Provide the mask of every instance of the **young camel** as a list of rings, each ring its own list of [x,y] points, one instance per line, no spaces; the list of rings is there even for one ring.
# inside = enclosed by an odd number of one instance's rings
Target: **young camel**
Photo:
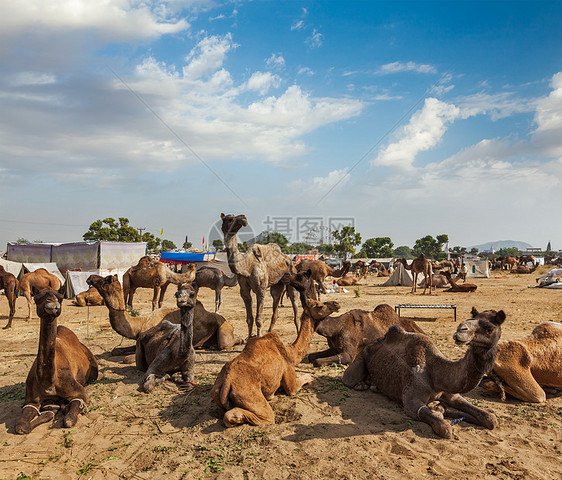
[[[405,258],[403,258],[396,261],[395,263],[402,263],[405,269],[412,271],[414,275],[412,288],[411,293],[415,293],[417,290],[417,281],[419,273],[423,273],[426,279],[428,278],[430,279],[429,284],[430,285],[429,294],[431,294],[432,286],[432,280],[433,272],[431,262],[423,255],[425,254],[420,254],[416,259],[415,258],[409,266]],[[426,282],[426,286],[424,288],[423,294],[427,293],[426,292],[428,282]]]
[[[238,279],[236,275],[228,276],[221,270],[219,268],[206,266],[198,269],[195,276],[194,285],[197,289],[203,287],[209,288],[215,291],[215,312],[218,313],[222,302],[222,289],[224,286],[233,287],[238,284]]]
[[[446,438],[452,438],[452,425],[444,420],[445,416],[465,419],[469,422],[493,429],[497,424],[497,418],[492,414],[472,405],[459,394],[470,391],[478,385],[483,376],[492,369],[505,316],[504,311],[489,310],[479,313],[473,307],[472,318],[461,323],[453,337],[458,345],[470,345],[464,357],[457,361],[451,361],[443,356],[429,337],[416,333],[405,332],[399,325],[392,326],[383,338],[367,346],[343,374],[343,383],[350,388],[362,390],[372,387],[403,406],[406,414],[411,417],[429,424],[437,435]],[[436,401],[441,403],[432,409],[427,404]]]
[[[15,314],[15,307],[17,294],[16,294],[18,283],[17,278],[12,274],[8,272],[0,265],[0,290],[3,289],[8,302],[9,308],[9,312],[8,323],[2,328],[6,329],[11,327],[13,318]]]
[[[104,305],[104,301],[100,294],[94,287],[90,287],[88,290],[77,295],[75,297],[72,301],[72,304],[79,307],[94,306],[99,306]]]
[[[498,350],[493,369],[492,381],[483,381],[482,386],[491,391],[499,391],[503,400],[505,400],[505,392],[525,402],[542,403],[546,401],[546,393],[542,387],[562,388],[562,323],[549,321],[537,326],[530,335],[524,338],[502,342],[498,345]]]
[[[144,256],[139,261],[137,265],[130,268],[126,271],[123,277],[124,302],[132,308],[133,306],[133,297],[137,288],[153,288],[152,310],[162,307],[163,299],[166,291],[170,283],[176,284],[191,282],[195,279],[196,266],[192,264],[186,266],[187,270],[181,274],[174,273],[163,263],[152,259],[148,256]]]
[[[311,270],[313,279],[317,284],[321,293],[326,294],[327,292],[324,283],[327,276],[335,277],[336,278],[342,277],[348,273],[351,267],[351,262],[345,261],[340,269],[336,270],[329,266],[324,262],[320,260],[303,259],[296,267],[297,272],[306,272],[307,270]]]
[[[136,340],[142,332],[146,331],[165,320],[175,324],[181,324],[181,312],[176,308],[168,308],[156,310],[145,316],[132,317],[125,310],[123,291],[116,275],[104,277],[92,274],[87,280],[88,285],[95,287],[103,298],[109,311],[109,319],[112,327],[116,332],[125,337]],[[197,301],[194,310],[194,322],[193,343],[194,347],[218,348],[222,350],[244,342],[234,337],[234,328],[219,314],[206,311],[201,302]],[[126,347],[112,350],[114,355],[127,355],[135,352],[135,347]]]
[[[457,293],[466,292],[473,292],[477,290],[477,285],[469,283],[458,284],[453,280],[451,275],[449,271],[444,271],[442,274],[445,276],[451,285],[451,287],[444,292],[459,292]]]
[[[87,347],[81,343],[71,330],[63,326],[57,326],[57,318],[61,313],[63,294],[49,288],[41,290],[34,298],[37,306],[37,313],[41,321],[37,356],[29,372],[26,382],[25,404],[23,408],[21,417],[16,424],[15,431],[19,434],[27,434],[37,426],[52,420],[63,402],[68,410],[64,417],[63,425],[68,428],[75,425],[79,414],[85,407],[88,401],[84,386],[98,377],[98,365],[95,357]]]
[[[335,302],[320,303],[308,298],[301,317],[301,327],[297,338],[292,345],[284,345],[278,335],[272,332],[260,337],[250,337],[243,351],[234,359],[226,363],[220,372],[211,390],[212,398],[224,413],[223,421],[226,427],[231,427],[245,423],[256,425],[275,424],[274,413],[268,401],[272,400],[278,388],[282,387],[288,395],[295,395],[302,386],[312,380],[310,373],[296,378],[295,366],[302,361],[307,352],[315,328],[322,319],[339,309],[339,304]]]
[[[32,318],[32,288],[34,287],[39,290],[47,288],[50,288],[58,291],[61,287],[61,283],[60,279],[43,268],[39,268],[33,272],[29,272],[23,275],[19,283],[19,290],[21,290],[27,300],[28,306],[28,313],[27,322]]]
[[[357,277],[348,275],[342,277],[335,281],[340,286],[353,286],[358,285],[360,281],[365,279],[366,277],[366,273],[365,275],[361,277]]]
[[[195,353],[193,346],[193,326],[194,310],[197,300],[197,292],[190,284],[180,284],[176,293],[176,301],[181,313],[181,324],[179,325],[164,321],[139,335],[136,345],[136,365],[139,370],[146,372],[140,383],[142,391],[149,393],[159,384],[171,377],[176,381],[181,381],[194,385],[194,375]]]

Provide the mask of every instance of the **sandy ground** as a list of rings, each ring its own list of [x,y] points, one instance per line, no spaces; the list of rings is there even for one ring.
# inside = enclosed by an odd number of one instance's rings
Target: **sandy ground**
[[[70,327],[98,358],[101,370],[98,380],[87,388],[91,403],[74,428],[63,429],[58,415],[53,425],[41,425],[26,437],[13,434],[23,403],[26,377],[37,351],[39,320],[24,321],[27,307],[20,296],[12,330],[0,330],[0,478],[100,479],[105,478],[142,479],[170,478],[267,479],[293,479],[440,478],[557,479],[562,477],[562,396],[550,396],[544,405],[527,404],[510,398],[504,403],[479,387],[466,396],[471,402],[497,414],[501,425],[492,432],[463,422],[454,427],[454,439],[444,440],[434,434],[428,425],[408,418],[400,407],[377,393],[350,391],[341,384],[343,367],[337,365],[316,369],[306,362],[297,367],[297,372],[314,374],[314,381],[292,398],[280,393],[272,402],[277,424],[272,426],[225,428],[208,392],[224,362],[234,357],[243,347],[223,352],[198,350],[195,376],[199,386],[187,394],[168,381],[150,394],[140,393],[137,384],[141,376],[134,365],[125,365],[107,353],[122,341],[109,325],[106,307],[78,308],[65,301],[59,323]],[[531,275],[497,274],[488,279],[471,279],[479,288],[473,295],[438,292],[431,296],[412,295],[406,287],[378,287],[385,279],[370,279],[355,292],[325,295],[323,299],[337,299],[342,305],[341,313],[352,308],[372,309],[382,303],[429,303],[458,304],[458,321],[468,318],[471,307],[502,309],[508,314],[503,330],[503,339],[522,337],[546,320],[562,321],[562,291],[527,288],[545,267]],[[465,350],[455,346],[451,336],[456,328],[452,310],[405,310],[403,315],[413,315],[449,359],[461,357]],[[223,314],[234,326],[238,337],[247,336],[244,311],[237,287],[223,290]],[[290,308],[282,308],[276,328],[286,343],[296,338]],[[137,292],[135,307],[144,312],[150,311],[150,291]],[[203,288],[199,297],[209,310],[213,307],[213,292]],[[325,349],[325,339],[315,334],[309,351]],[[6,299],[0,296],[0,318],[4,324],[8,310]],[[169,289],[165,305],[174,306],[173,288]]]

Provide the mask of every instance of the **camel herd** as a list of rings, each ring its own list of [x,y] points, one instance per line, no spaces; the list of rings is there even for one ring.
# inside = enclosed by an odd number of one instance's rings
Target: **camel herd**
[[[309,374],[297,376],[295,367],[306,358],[316,367],[334,363],[348,365],[341,380],[349,389],[378,391],[403,406],[405,413],[413,419],[427,423],[438,436],[451,438],[453,424],[462,420],[491,429],[499,423],[495,415],[471,404],[461,396],[481,384],[484,388],[530,402],[546,402],[545,390],[562,387],[562,324],[554,322],[541,323],[527,338],[500,343],[501,329],[507,315],[501,310],[472,311],[471,318],[459,324],[453,337],[456,343],[469,346],[462,360],[451,361],[440,352],[434,342],[414,321],[400,318],[388,304],[379,305],[371,311],[355,309],[333,316],[340,308],[339,302],[318,300],[326,276],[345,277],[351,267],[347,262],[337,271],[319,261],[308,260],[296,268],[277,245],[253,245],[244,254],[238,250],[237,233],[247,222],[245,215],[220,215],[229,266],[234,275],[230,277],[221,272],[190,268],[183,274],[163,273],[160,265],[143,258],[127,277],[125,289],[116,276],[91,275],[87,282],[108,310],[110,324],[118,334],[136,341],[135,347],[115,349],[112,354],[125,356],[125,360],[144,372],[139,388],[148,393],[166,380],[174,381],[184,388],[196,388],[196,368],[194,347],[226,349],[245,342],[235,336],[233,326],[219,313],[221,296],[217,293],[214,312],[208,312],[197,298],[198,288],[238,284],[245,308],[248,335],[242,352],[222,367],[211,390],[211,397],[222,412],[224,426],[231,427],[242,424],[263,425],[275,423],[275,415],[269,402],[281,387],[287,395],[295,395],[303,385],[315,379]],[[16,433],[27,434],[38,425],[51,421],[59,409],[64,413],[64,427],[73,427],[88,401],[84,386],[97,378],[98,366],[95,357],[68,328],[56,325],[62,306],[62,294],[47,276],[40,287],[32,289],[41,324],[38,353],[27,378],[25,404],[15,428]],[[285,344],[273,330],[280,300],[285,293],[292,303],[297,336],[293,343]],[[142,282],[154,290],[153,311],[145,316],[133,316],[124,308]],[[424,273],[431,293],[433,283],[432,266],[428,259],[418,257],[411,265],[403,261],[415,274]],[[264,299],[268,289],[273,299],[273,313],[268,333],[262,335]],[[162,292],[171,283],[177,283],[176,308],[161,308]],[[307,354],[314,331],[327,339],[327,349],[313,354]],[[451,284],[451,291],[474,291],[475,284],[457,284],[447,270],[442,274]],[[12,284],[0,269],[0,280],[8,292]],[[153,283],[143,280],[154,269]],[[252,292],[257,297],[254,316]],[[11,303],[9,326],[13,316]]]

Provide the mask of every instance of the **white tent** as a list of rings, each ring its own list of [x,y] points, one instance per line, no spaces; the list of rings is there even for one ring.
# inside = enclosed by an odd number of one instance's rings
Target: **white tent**
[[[78,271],[72,271],[68,270],[65,275],[65,298],[73,298],[77,295],[88,290],[90,288],[86,281],[91,274],[99,275],[104,277],[110,275],[117,275],[121,284],[123,284],[123,279],[124,271],[111,271],[98,269],[98,270],[86,272]]]
[[[486,259],[465,259],[464,262],[467,268],[467,278],[490,278],[489,261]]]
[[[413,286],[413,280],[410,271],[405,269],[402,263],[397,263],[394,271],[389,279],[383,284],[380,286]]]
[[[56,263],[23,263],[23,273],[33,272],[38,269],[43,268],[52,274],[57,276],[61,282],[61,284],[64,283],[65,279],[59,270]]]
[[[18,262],[8,261],[9,260],[0,259],[0,265],[3,267],[5,271],[10,273],[12,274],[17,278],[19,277],[22,269],[22,264]]]

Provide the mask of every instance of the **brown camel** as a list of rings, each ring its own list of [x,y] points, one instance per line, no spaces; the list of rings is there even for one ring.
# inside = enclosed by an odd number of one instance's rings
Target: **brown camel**
[[[87,347],[81,343],[75,334],[65,326],[57,326],[57,318],[61,313],[63,294],[50,288],[41,290],[34,298],[37,306],[37,313],[41,321],[37,356],[29,372],[26,382],[25,404],[23,408],[21,417],[16,424],[15,431],[19,434],[27,434],[38,425],[51,421],[63,403],[66,411],[63,423],[66,428],[76,425],[79,413],[85,408],[88,401],[84,387],[87,383],[97,379],[98,371],[98,364],[95,357]]]
[[[28,306],[28,315],[27,320],[29,321],[32,317],[32,291],[33,287],[39,290],[50,288],[58,291],[61,287],[61,283],[60,279],[43,268],[39,268],[33,272],[29,272],[23,275],[19,283],[19,290],[21,290],[27,300]]]
[[[243,351],[234,359],[226,363],[220,372],[211,390],[212,398],[224,413],[223,422],[228,428],[245,423],[256,425],[275,424],[274,413],[268,401],[272,400],[277,390],[282,387],[288,395],[295,395],[302,386],[312,380],[310,373],[296,378],[295,366],[300,363],[307,353],[312,336],[316,327],[321,320],[339,309],[339,304],[335,302],[320,303],[308,298],[301,317],[301,327],[297,338],[292,345],[284,345],[278,335],[272,331],[261,337],[253,337],[249,339]]]
[[[137,265],[130,268],[126,271],[123,277],[123,287],[125,303],[132,308],[133,306],[133,297],[137,288],[153,288],[152,310],[162,307],[163,299],[166,291],[170,283],[176,284],[192,282],[195,279],[196,267],[193,263],[186,266],[187,270],[185,273],[179,274],[173,272],[163,263],[152,259],[148,256],[144,256],[139,261]]]
[[[392,326],[381,340],[366,346],[344,373],[343,382],[346,386],[360,390],[374,387],[380,392],[395,401],[402,404],[407,415],[414,419],[428,423],[436,434],[445,438],[452,437],[452,425],[444,420],[444,416],[459,418],[492,429],[498,424],[495,416],[471,404],[459,394],[470,391],[478,385],[483,376],[492,369],[505,316],[503,311],[488,310],[480,313],[473,309],[472,318],[461,323],[453,337],[458,345],[470,345],[465,356],[456,362],[444,357],[430,338],[422,334],[406,332],[398,325]],[[441,403],[432,408],[427,405],[435,400]]]
[[[525,402],[542,403],[546,401],[546,394],[543,387],[562,388],[562,324],[550,321],[541,324],[534,328],[531,334],[525,338],[501,342],[498,346],[498,350],[493,369],[492,381],[483,381],[481,386],[492,391],[500,391],[503,400],[505,400],[505,392]]]
[[[445,288],[449,282],[449,281],[444,274],[434,273],[432,276],[432,286],[435,288]],[[426,287],[427,282],[427,278],[424,278],[421,282],[419,286],[422,287]]]
[[[153,390],[155,386],[172,377],[176,381],[194,385],[194,375],[195,353],[193,346],[193,326],[194,310],[197,300],[197,292],[190,284],[179,284],[176,296],[177,304],[180,311],[181,321],[180,325],[175,324],[168,321],[164,321],[139,335],[136,345],[136,365],[139,370],[146,372],[140,383],[142,390],[149,393]]]
[[[3,289],[8,302],[9,308],[9,312],[8,323],[2,328],[6,329],[11,327],[13,318],[15,314],[15,305],[16,301],[17,291],[18,282],[16,277],[12,274],[8,272],[0,265],[0,290]]]
[[[521,274],[529,274],[534,272],[537,268],[539,264],[537,264],[539,263],[535,264],[531,267],[529,267],[525,265],[519,265],[510,271],[510,273]]]
[[[209,288],[215,291],[215,312],[218,313],[222,302],[222,289],[224,286],[233,287],[239,283],[236,275],[228,276],[221,270],[215,267],[206,266],[198,269],[195,276],[194,285],[197,289],[203,287]]]
[[[527,266],[528,263],[531,263],[533,265],[535,265],[535,257],[532,255],[521,255],[518,260],[519,261],[519,265],[523,266]]]
[[[366,275],[368,267],[366,263],[363,260],[359,260],[357,261],[351,265],[351,272],[357,276],[362,276]]]
[[[404,258],[396,260],[395,264],[398,263],[402,263],[405,269],[412,271],[414,275],[413,282],[411,293],[415,293],[417,289],[417,280],[419,273],[423,273],[426,278],[432,278],[433,274],[431,263],[424,255],[425,254],[420,254],[416,259],[415,258],[409,266],[407,262]],[[432,281],[429,282],[430,287],[429,292],[431,295],[432,285]],[[424,288],[423,294],[426,294],[427,284]]]
[[[79,307],[94,306],[100,306],[105,304],[103,299],[95,287],[90,287],[88,290],[77,295],[75,297],[72,301],[72,304]]]
[[[321,293],[325,294],[327,293],[324,282],[327,276],[335,277],[338,278],[343,276],[348,273],[351,267],[351,263],[347,261],[343,263],[341,268],[337,270],[329,266],[324,262],[320,260],[303,259],[296,267],[297,272],[304,272],[310,269],[312,273],[312,279],[316,282]]]
[[[502,259],[501,264],[501,268],[503,271],[507,265],[511,271],[519,262],[518,258],[510,256],[507,256]]]
[[[443,274],[447,279],[452,286],[444,292],[456,292],[460,293],[465,292],[473,292],[477,290],[477,285],[469,283],[457,284],[452,277],[450,272],[444,270]]]
[[[336,280],[336,283],[340,286],[353,286],[358,285],[360,281],[365,279],[366,278],[366,274],[361,277],[352,276],[350,275],[346,275]]]
[[[92,274],[87,280],[88,285],[94,286],[103,298],[109,311],[109,317],[112,328],[118,333],[124,337],[136,340],[141,333],[157,325],[164,320],[176,324],[181,324],[181,311],[176,308],[166,308],[153,311],[149,315],[134,317],[130,316],[125,310],[123,291],[116,275],[104,277]],[[222,350],[243,342],[235,337],[233,327],[219,314],[206,311],[201,302],[197,301],[194,310],[194,322],[193,343],[194,347],[218,348]],[[127,355],[135,352],[135,347],[130,348],[126,347],[119,349],[114,349],[112,353],[116,355]]]
[[[261,335],[263,307],[266,291],[269,287],[273,300],[273,313],[269,330],[271,332],[277,319],[279,303],[285,289],[293,307],[293,320],[298,332],[298,309],[296,301],[296,295],[294,289],[281,281],[284,274],[295,270],[289,257],[283,253],[278,245],[272,243],[265,245],[253,244],[244,255],[238,251],[237,233],[241,228],[249,224],[245,215],[225,215],[221,212],[222,229],[227,256],[230,269],[237,275],[240,288],[240,294],[244,302],[246,311],[246,319],[248,327],[248,339],[252,336],[254,321],[251,292],[256,293],[256,313],[255,322],[257,330],[257,336]]]

